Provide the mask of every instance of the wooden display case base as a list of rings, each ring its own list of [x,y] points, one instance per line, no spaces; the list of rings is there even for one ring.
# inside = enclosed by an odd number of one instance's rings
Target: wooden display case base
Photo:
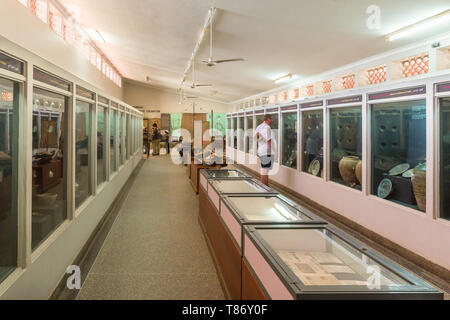
[[[228,231],[221,219],[217,210],[206,194],[204,189],[200,186],[199,195],[199,220],[204,230],[205,236],[209,239],[207,241],[211,248],[212,254],[215,258],[214,259],[217,264],[216,268],[219,274],[219,278],[223,279],[226,291],[230,298],[234,300],[240,300],[242,296],[241,293],[241,251],[232,240],[232,236]]]
[[[265,294],[253,272],[244,258],[242,258],[242,300],[268,300]]]
[[[205,168],[204,167],[202,164],[191,164],[190,167],[190,181],[193,188],[196,194],[200,193],[199,192],[199,180],[200,170]]]

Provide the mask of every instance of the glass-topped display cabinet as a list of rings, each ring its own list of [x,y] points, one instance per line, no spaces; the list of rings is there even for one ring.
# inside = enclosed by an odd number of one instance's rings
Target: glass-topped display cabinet
[[[238,137],[238,147],[240,151],[244,151],[244,145],[245,125],[244,121],[245,121],[243,116],[242,116],[238,118],[238,133],[237,131]]]
[[[251,269],[256,279],[245,277],[243,269],[242,298],[254,297],[254,285],[262,286],[261,291],[268,299],[419,299],[443,299],[443,294],[430,285],[390,260],[364,245],[355,239],[329,226],[293,225],[273,226],[245,226],[244,231],[244,258],[245,266]],[[250,281],[255,281],[252,286]]]
[[[286,166],[293,169],[297,169],[297,112],[289,112],[287,113],[282,113],[282,165]]]
[[[258,181],[254,179],[242,179],[238,180],[222,179],[218,179],[209,181],[209,185],[219,194],[244,194],[267,193],[272,193],[277,194],[278,192],[264,185]]]
[[[330,180],[359,190],[361,190],[362,176],[362,125],[361,106],[353,107],[334,108],[330,110]]]
[[[371,138],[372,142],[372,194],[410,207],[417,208],[424,212],[426,208],[426,124],[426,100],[417,100],[413,101],[375,104],[371,106],[372,132]]]
[[[323,177],[323,169],[324,165],[323,160],[323,110],[312,110],[302,112],[302,140],[303,158],[302,171],[313,175]]]
[[[259,194],[255,195],[227,195],[222,197],[222,202],[220,210],[220,215],[230,231],[239,247],[242,247],[241,240],[242,233],[241,228],[243,225],[268,224],[325,224],[325,222],[308,210],[298,205],[281,195],[270,195]],[[238,224],[241,227],[237,228]]]
[[[200,185],[202,185],[205,190],[206,191],[207,191],[208,185],[208,180],[215,179],[242,179],[251,178],[251,176],[239,170],[235,169],[202,169],[200,172]]]
[[[440,171],[440,218],[450,220],[450,196],[449,198],[450,190],[450,98],[441,98],[440,101]]]
[[[253,123],[254,123],[253,119],[253,115],[247,115],[245,118],[245,138],[246,142],[245,147],[245,152],[251,154],[253,154],[253,140],[254,130]]]
[[[251,176],[240,170],[234,169],[202,169],[200,173],[207,179],[236,179],[247,178],[251,178]]]
[[[78,208],[92,193],[90,181],[90,165],[91,161],[90,146],[90,124],[92,104],[79,100],[76,100],[76,120],[75,124],[76,126],[75,163],[75,207]]]

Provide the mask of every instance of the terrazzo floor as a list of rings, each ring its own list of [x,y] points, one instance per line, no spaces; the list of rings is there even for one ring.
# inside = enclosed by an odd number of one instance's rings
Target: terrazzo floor
[[[195,300],[210,299],[225,299],[219,282],[214,265],[198,222],[198,200],[191,186],[184,166],[175,166],[168,156],[149,157],[142,167],[94,263],[85,280],[77,298],[81,300],[92,299],[191,299]]]

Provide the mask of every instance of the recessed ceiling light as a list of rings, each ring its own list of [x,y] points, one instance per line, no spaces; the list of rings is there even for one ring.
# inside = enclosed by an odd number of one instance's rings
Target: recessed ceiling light
[[[448,21],[450,17],[450,9],[415,23],[405,27],[386,35],[386,41],[393,41],[416,33],[436,26],[441,23]]]

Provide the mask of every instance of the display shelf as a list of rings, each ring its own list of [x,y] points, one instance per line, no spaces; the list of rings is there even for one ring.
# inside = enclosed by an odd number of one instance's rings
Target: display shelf
[[[431,299],[443,299],[443,294],[438,290],[398,265],[351,237],[330,226],[318,225],[268,225],[264,226],[244,226],[244,259],[255,279],[247,276],[242,279],[251,283],[242,283],[243,292],[242,296],[254,296],[255,286],[260,286],[259,290],[266,293],[267,298],[274,299]]]

